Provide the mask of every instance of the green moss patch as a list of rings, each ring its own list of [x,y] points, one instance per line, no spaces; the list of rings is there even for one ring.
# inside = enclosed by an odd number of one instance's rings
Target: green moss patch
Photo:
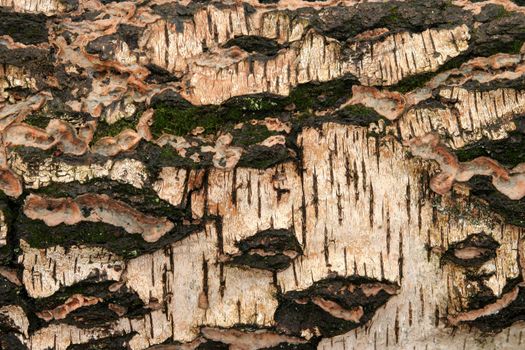
[[[298,112],[303,113],[310,113],[313,111],[326,109],[336,107],[345,101],[351,94],[352,86],[358,82],[352,77],[344,77],[344,78],[322,83],[309,83],[300,85],[295,88],[285,100],[284,104],[287,105],[294,104]]]
[[[144,111],[144,106],[139,106],[136,111],[132,116],[120,119],[112,124],[107,123],[107,122],[102,120],[98,122],[93,139],[92,144],[96,143],[100,139],[104,137],[110,136],[112,137],[116,136],[124,130],[129,129],[136,130],[136,126],[140,117]]]
[[[96,130],[93,138],[92,145],[102,138],[110,136],[112,137],[116,136],[124,130],[129,129],[135,130],[137,119],[130,119],[124,118],[112,124],[108,124],[107,122],[103,121],[98,122]]]
[[[152,143],[142,141],[135,150],[135,152],[131,155],[145,164],[153,178],[157,176],[162,167],[166,167],[169,166],[189,169],[198,168],[202,168],[211,165],[211,158],[205,153],[200,153],[199,147],[194,147],[187,149],[187,155],[189,156],[196,152],[200,154],[201,161],[198,164],[189,158],[181,157],[175,149],[169,145],[161,147]]]
[[[155,113],[154,120],[151,130],[154,136],[157,137],[163,133],[167,133],[181,136],[186,135],[199,126],[204,128],[206,134],[213,134],[220,130],[231,129],[236,124],[251,119],[260,119],[272,113],[278,105],[274,98],[259,96],[251,96],[241,98],[233,99],[220,106],[173,106],[163,103],[155,107]]]
[[[51,118],[43,113],[33,113],[25,118],[24,122],[29,125],[43,129],[45,129],[51,119]]]
[[[212,134],[218,131],[232,131],[235,124],[253,119],[262,119],[269,116],[292,115],[299,120],[313,115],[314,111],[331,108],[340,104],[351,95],[351,88],[357,81],[351,77],[346,77],[341,79],[323,83],[311,83],[300,85],[294,88],[288,97],[283,97],[266,94],[238,97],[230,99],[220,106],[193,106],[188,103],[178,101],[174,103],[167,101],[160,101],[154,105],[155,113],[153,124],[151,130],[154,136],[158,137],[163,133],[167,133],[181,136],[186,135],[199,126],[204,128],[206,134]]]
[[[269,137],[273,135],[279,134],[278,132],[270,131],[266,126],[262,125],[257,125],[245,124],[242,129],[232,130],[233,141],[233,145],[245,147],[256,144],[263,141]]]

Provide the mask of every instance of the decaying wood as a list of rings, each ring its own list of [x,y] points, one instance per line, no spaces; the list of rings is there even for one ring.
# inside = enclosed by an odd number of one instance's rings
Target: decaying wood
[[[280,1],[252,0],[202,1],[0,0],[0,333],[0,349],[62,350],[95,349],[247,349],[520,349],[524,346],[525,174],[525,9],[519,0],[458,1]]]

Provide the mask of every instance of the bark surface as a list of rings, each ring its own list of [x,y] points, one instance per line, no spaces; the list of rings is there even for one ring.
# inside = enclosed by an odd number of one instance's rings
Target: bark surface
[[[358,349],[522,349],[525,345],[525,9],[522,0],[451,1],[263,0],[129,0],[0,0],[0,349],[16,350],[145,349],[157,350]]]

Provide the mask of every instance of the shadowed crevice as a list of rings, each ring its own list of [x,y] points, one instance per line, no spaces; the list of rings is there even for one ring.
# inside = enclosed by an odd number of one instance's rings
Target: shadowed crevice
[[[475,176],[467,182],[470,187],[470,194],[485,201],[489,204],[490,210],[498,214],[502,215],[506,223],[522,227],[525,227],[525,198],[518,200],[512,200],[497,190],[492,183],[490,178],[485,176]]]
[[[522,286],[519,290],[517,298],[505,308],[501,310],[493,315],[482,317],[467,323],[480,329],[481,331],[490,333],[499,332],[516,322],[525,320],[525,290]]]
[[[129,335],[111,337],[94,340],[84,344],[77,344],[68,346],[66,350],[120,350],[128,348],[128,344],[134,334],[127,334]]]
[[[48,41],[48,32],[46,26],[46,16],[42,14],[35,14],[10,12],[0,9],[0,35],[7,35],[12,37],[16,41],[26,44],[36,44]]]
[[[479,266],[487,261],[496,257],[496,249],[501,245],[491,237],[483,232],[479,233],[471,234],[464,240],[450,245],[449,248],[442,257],[443,260],[452,262],[458,265],[468,267]]]
[[[86,222],[81,222],[75,225],[70,225],[62,224],[52,227],[47,226],[42,220],[31,220],[24,215],[19,215],[15,225],[19,238],[26,240],[32,248],[47,248],[55,246],[60,246],[66,248],[81,245],[100,246],[126,259],[135,257],[158,250],[166,245],[179,240],[198,230],[198,226],[184,226],[176,227],[164,235],[156,242],[148,243],[138,234],[129,234],[124,229],[104,223]]]
[[[323,280],[316,283],[306,290],[288,292],[280,296],[279,305],[274,316],[278,328],[288,333],[293,334],[309,333],[314,336],[328,337],[343,334],[362,325],[371,319],[377,309],[386,303],[391,296],[397,293],[398,288],[397,284],[390,282],[382,282],[372,279],[360,277],[351,277],[347,278],[337,277]]]
[[[522,151],[525,147],[525,136],[523,133],[525,130],[525,118],[514,118],[519,131],[510,132],[507,138],[500,140],[490,140],[484,139],[466,147],[459,149],[454,152],[458,158],[459,161],[464,162],[469,161],[482,156],[489,157],[497,161],[508,168],[512,168],[520,163],[525,162],[525,152]]]
[[[258,53],[267,56],[275,56],[282,47],[276,40],[271,39],[259,36],[249,35],[240,36],[230,40],[223,45],[226,48],[236,46],[248,52],[253,53]]]
[[[0,330],[0,349],[19,350],[27,350],[28,348],[23,344],[20,341],[14,333],[9,332],[5,333]]]
[[[237,245],[240,250],[240,255],[233,257],[231,263],[237,265],[244,265],[249,267],[270,270],[283,270],[290,266],[292,260],[303,252],[298,241],[292,231],[283,229],[277,230],[271,229],[259,232],[253,236],[241,241]]]
[[[143,29],[136,26],[125,24],[120,24],[115,34],[101,36],[89,42],[86,47],[86,52],[94,55],[98,55],[101,60],[111,60],[115,58],[115,50],[117,49],[119,41],[126,43],[130,50],[134,50],[138,48],[138,42],[142,34]]]
[[[99,298],[99,302],[94,305],[79,308],[67,314],[65,318],[57,321],[59,322],[74,325],[80,328],[90,328],[96,326],[101,326],[117,320],[122,317],[128,317],[130,318],[139,317],[151,312],[144,304],[135,292],[125,286],[120,287],[117,291],[111,289],[113,282],[109,281],[100,283],[84,281],[63,289],[49,297],[45,298],[34,299],[33,304],[34,312],[38,313],[47,310],[52,310],[64,304],[67,299],[77,294],[81,294],[88,297],[94,297]],[[33,329],[47,326],[49,323],[39,318],[36,324],[32,325]],[[56,320],[52,320],[51,323],[56,322]]]

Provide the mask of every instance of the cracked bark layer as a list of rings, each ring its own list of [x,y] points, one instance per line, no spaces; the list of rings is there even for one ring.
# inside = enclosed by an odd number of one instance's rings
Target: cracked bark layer
[[[0,0],[0,143],[0,349],[385,349],[390,347],[424,349],[518,349],[522,347],[524,291],[522,276],[524,251],[521,189],[523,120],[525,109],[525,10],[519,0],[362,2],[352,1],[198,1]]]

